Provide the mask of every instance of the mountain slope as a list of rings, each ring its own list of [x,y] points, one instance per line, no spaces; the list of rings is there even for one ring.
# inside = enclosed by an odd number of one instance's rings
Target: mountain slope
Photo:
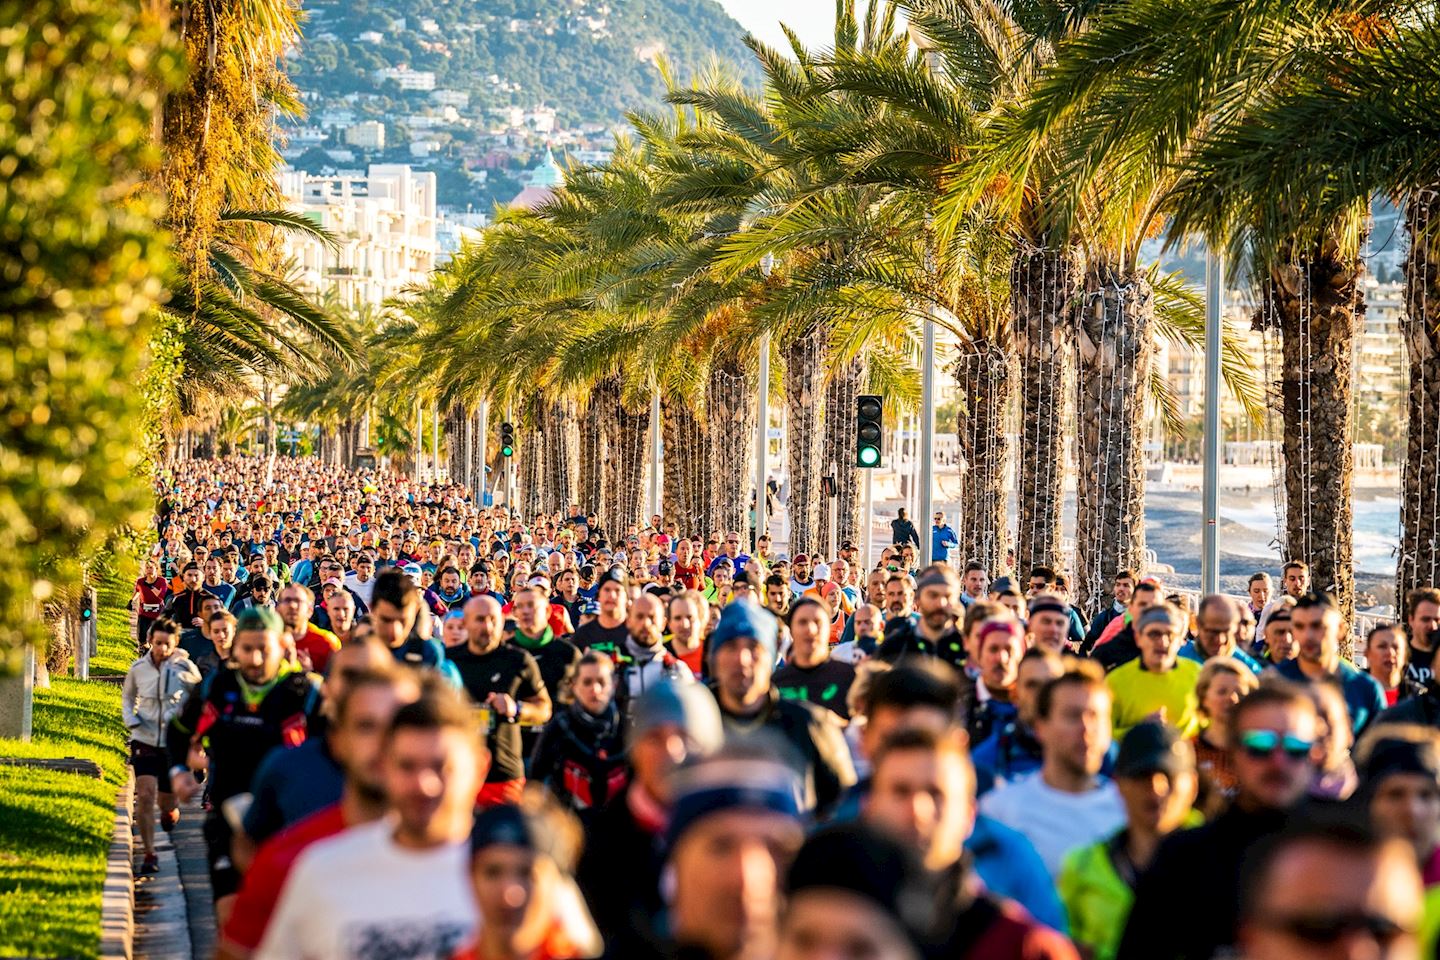
[[[377,78],[377,71],[405,67],[414,72],[434,72],[435,88],[469,95],[463,111],[477,117],[501,107],[552,107],[561,126],[572,127],[582,123],[619,124],[625,111],[659,104],[665,87],[653,60],[663,55],[683,82],[716,59],[749,84],[759,76],[751,54],[740,41],[745,31],[711,0],[305,0],[305,38],[286,66],[313,109],[343,99],[360,113],[377,118],[411,112],[434,101],[425,90],[402,90],[395,79]]]

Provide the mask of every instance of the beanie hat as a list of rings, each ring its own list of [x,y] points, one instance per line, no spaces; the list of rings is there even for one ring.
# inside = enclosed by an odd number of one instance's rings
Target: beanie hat
[[[235,630],[237,634],[244,631],[261,631],[279,633],[284,630],[284,624],[278,613],[274,609],[267,606],[253,606],[244,610],[237,619]]]
[[[775,617],[770,612],[751,602],[740,601],[731,603],[724,607],[720,620],[710,638],[710,655],[712,656],[727,643],[740,638],[755,638],[767,652],[769,659],[773,661],[777,654],[778,640],[778,625]]]
[[[719,749],[724,739],[723,723],[714,696],[700,684],[665,680],[654,684],[636,701],[629,726],[628,738],[630,745],[650,731],[662,726],[675,726],[683,729],[702,755],[712,753]]]
[[[1383,737],[1375,742],[1361,765],[1360,774],[1367,789],[1373,789],[1388,776],[1399,774],[1418,774],[1440,782],[1440,753],[1434,740],[1391,735]]]
[[[774,813],[800,821],[802,814],[799,777],[789,767],[777,761],[763,758],[736,758],[726,757],[704,761],[680,771],[675,778],[675,799],[667,834],[667,848],[672,849],[692,826],[714,814],[737,810]]]
[[[925,870],[917,853],[908,845],[863,823],[851,823],[822,830],[812,835],[800,849],[788,873],[787,892],[792,898],[811,890],[841,890],[867,900],[892,918],[916,946],[924,946],[936,932],[942,913],[937,876]]]

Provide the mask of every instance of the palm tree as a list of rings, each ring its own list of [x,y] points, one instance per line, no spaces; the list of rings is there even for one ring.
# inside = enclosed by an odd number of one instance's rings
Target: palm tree
[[[212,420],[224,406],[256,396],[256,381],[312,379],[348,369],[356,360],[356,345],[346,324],[332,312],[318,306],[276,270],[267,269],[265,253],[255,253],[257,239],[276,230],[303,233],[332,244],[334,237],[305,217],[283,210],[225,209],[221,213],[211,237],[203,280],[188,272],[173,277],[168,302],[161,308],[174,324],[183,375],[175,386],[175,423]]]
[[[1247,115],[1205,134],[1190,163],[1198,183],[1215,187],[1188,191],[1177,199],[1176,221],[1217,235],[1247,238],[1272,261],[1285,264],[1288,249],[1322,247],[1334,233],[1332,226],[1354,216],[1356,204],[1387,192],[1404,205],[1410,240],[1406,264],[1406,315],[1401,324],[1409,357],[1408,439],[1402,486],[1401,543],[1397,561],[1397,606],[1414,587],[1434,584],[1440,576],[1440,493],[1433,485],[1437,475],[1436,410],[1440,408],[1440,330],[1432,318],[1429,305],[1440,295],[1440,257],[1431,230],[1440,183],[1440,159],[1434,148],[1440,133],[1440,34],[1435,30],[1434,11],[1418,4],[1394,4],[1385,20],[1356,20],[1369,28],[1362,44],[1355,36],[1299,63],[1289,83],[1264,92]],[[1314,283],[1298,266],[1271,277],[1271,288]],[[1281,394],[1294,405],[1314,389],[1289,375]],[[1285,453],[1303,461],[1308,451],[1304,433],[1297,434]],[[1308,489],[1287,485],[1288,503],[1306,505]],[[1320,490],[1335,489],[1340,479],[1322,476]],[[1305,368],[1287,355],[1286,374]],[[1319,361],[1327,371],[1337,358]]]
[[[1043,151],[1035,159],[1016,208],[998,225],[1010,239],[1009,306],[1018,409],[1019,450],[1014,470],[1017,511],[1015,538],[1016,569],[1023,573],[1039,566],[1062,569],[1062,512],[1065,496],[1066,436],[1072,413],[1071,385],[1077,345],[1074,311],[1079,300],[1081,268],[1077,249],[1053,228],[1048,207],[1055,170]],[[978,127],[1004,107],[1023,102],[1039,69],[1050,58],[1052,43],[1070,29],[1057,3],[979,4],[950,0],[912,0],[905,4],[913,31],[934,49],[932,58],[980,116],[971,126]],[[964,193],[965,181],[951,177],[938,205],[940,223],[946,228],[958,217],[969,216],[982,199],[979,193]],[[1011,372],[998,351],[969,351],[970,376],[1000,377]],[[969,447],[989,443],[991,424],[962,424],[961,431],[970,435]],[[911,112],[924,105],[910,102],[891,83],[888,96]],[[979,130],[970,130],[962,145],[966,154],[973,149]]]
[[[1144,466],[1132,433],[1144,385],[1124,369],[1132,360],[1146,364],[1148,329],[1153,322],[1153,297],[1137,258],[1139,242],[1163,231],[1167,212],[1190,186],[1184,163],[1198,136],[1221,119],[1242,112],[1269,79],[1282,70],[1302,39],[1316,36],[1313,10],[1279,10],[1259,0],[1220,5],[1196,0],[1176,6],[1148,0],[1124,0],[1072,12],[1081,27],[1056,43],[1054,56],[1031,86],[1026,102],[999,115],[992,124],[996,143],[1022,146],[992,151],[983,165],[986,180],[1017,184],[1016,170],[1026,172],[1044,152],[1046,165],[1063,173],[1050,206],[1050,222],[1063,234],[1082,239],[1087,251],[1085,294],[1080,317],[1080,496],[1078,557],[1082,593],[1089,602],[1119,566],[1141,559],[1142,543],[1132,527],[1142,516],[1137,496]],[[1118,452],[1097,457],[1097,447],[1118,436]],[[1346,498],[1337,489],[1325,509],[1344,511]],[[1338,576],[1333,562],[1322,562],[1323,577]],[[1328,442],[1349,435],[1340,420]],[[1343,452],[1332,448],[1332,463],[1343,464]],[[1321,562],[1326,553],[1318,548],[1311,562]],[[1177,222],[1171,236],[1183,236]]]

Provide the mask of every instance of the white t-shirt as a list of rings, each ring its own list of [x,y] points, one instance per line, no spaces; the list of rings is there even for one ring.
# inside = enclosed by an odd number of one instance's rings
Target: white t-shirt
[[[373,597],[375,588],[376,578],[372,576],[362,583],[356,574],[348,574],[345,579],[345,586],[362,599],[367,608],[373,605]]]
[[[463,842],[423,851],[402,848],[393,841],[393,823],[386,820],[356,827],[314,845],[300,855],[290,874],[254,960],[446,960],[472,939],[479,923],[468,873],[468,844]]]
[[[1030,840],[1053,878],[1058,876],[1065,853],[1075,848],[1106,837],[1124,825],[1126,818],[1122,800],[1114,783],[1101,776],[1099,786],[1084,794],[1075,794],[1051,788],[1043,781],[1040,770],[989,792],[979,801],[980,812],[1020,832]]]

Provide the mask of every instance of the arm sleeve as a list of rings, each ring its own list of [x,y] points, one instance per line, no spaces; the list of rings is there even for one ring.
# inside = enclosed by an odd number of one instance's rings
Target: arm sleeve
[[[126,673],[122,685],[122,710],[123,722],[127,728],[139,725],[139,719],[135,709],[135,702],[137,691],[133,668]]]
[[[821,715],[811,723],[811,733],[817,756],[814,774],[817,805],[817,813],[822,815],[831,808],[857,779],[839,722],[828,718],[834,715],[818,707]]]
[[[187,760],[191,738],[198,727],[206,696],[206,687],[203,685],[191,691],[181,709],[171,721],[166,743],[171,767],[185,765]]]
[[[280,809],[276,787],[277,780],[284,775],[283,771],[277,771],[278,755],[286,748],[276,748],[269,753],[256,772],[252,788],[253,799],[243,819],[243,828],[247,836],[258,845],[277,832],[284,826],[283,813]]]
[[[559,793],[548,780],[558,764],[559,758],[558,742],[559,738],[554,729],[555,720],[553,719],[540,730],[532,755],[528,778],[543,783],[558,797]]]
[[[1378,682],[1371,677],[1365,676],[1368,681],[1369,702],[1365,715],[1360,718],[1360,723],[1355,723],[1352,717],[1352,724],[1355,728],[1355,736],[1359,736],[1376,718],[1388,708],[1383,689]]]
[[[530,700],[538,697],[546,692],[538,664],[534,657],[527,654],[519,676],[519,683],[516,689],[515,699],[520,700]]]

